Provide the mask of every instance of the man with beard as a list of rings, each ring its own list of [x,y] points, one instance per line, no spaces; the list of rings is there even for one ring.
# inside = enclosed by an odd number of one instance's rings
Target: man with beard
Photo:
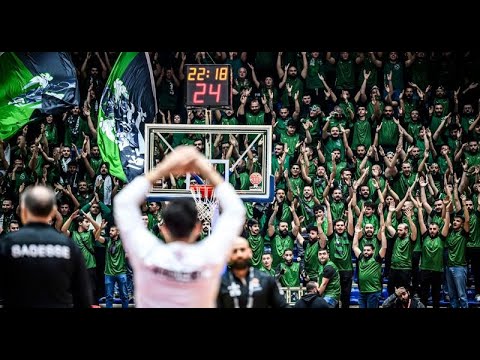
[[[335,180],[339,181],[341,179],[342,171],[347,168],[347,164],[344,158],[342,161],[341,153],[341,149],[339,148],[334,148],[331,154],[330,159],[326,158],[326,167],[329,173],[335,173]]]
[[[217,303],[217,308],[268,308],[266,307],[279,308],[288,307],[282,292],[275,278],[251,266],[250,261],[252,256],[252,252],[248,245],[248,241],[245,238],[239,237],[234,241],[230,258],[228,270],[224,273],[221,279],[220,289],[218,294]]]
[[[412,275],[412,258],[414,243],[417,238],[417,229],[412,219],[412,210],[409,208],[405,209],[405,214],[408,220],[409,224],[403,223],[398,224],[396,231],[392,224],[392,215],[397,212],[394,203],[390,203],[389,211],[385,225],[388,232],[392,238],[393,248],[391,264],[391,268],[389,276],[388,289],[389,294],[393,294],[395,288],[402,286],[410,287]]]
[[[308,238],[306,239],[299,233],[297,236],[297,241],[299,245],[303,247],[305,256],[304,261],[304,267],[307,277],[308,281],[318,281],[318,271],[320,263],[319,262],[318,255],[319,247],[321,239],[325,242],[326,238],[321,225],[323,220],[322,218],[318,218],[316,226],[310,225],[307,229],[308,234]]]
[[[480,154],[479,149],[478,142],[475,140],[470,139],[467,144],[463,144],[458,151],[455,156],[455,162],[457,162],[461,160],[461,155],[464,154],[465,159],[467,162],[469,167],[473,166],[477,166],[480,165]]]
[[[400,105],[401,113],[403,113],[404,117],[404,122],[408,125],[411,121],[411,112],[415,109],[419,108],[417,101],[413,96],[414,92],[414,88],[412,85],[408,85],[404,88],[403,92],[403,96],[400,100]]]
[[[106,308],[112,308],[113,306],[114,291],[117,285],[122,305],[122,308],[128,308],[129,299],[128,294],[127,279],[126,256],[120,236],[120,233],[116,225],[111,225],[109,232],[109,237],[104,237],[100,235],[101,230],[106,228],[106,223],[104,219],[99,229],[95,231],[95,239],[105,245],[106,249],[105,253],[104,282],[106,302]]]
[[[279,210],[279,206],[275,201],[273,208],[273,212],[268,222],[268,235],[271,240],[272,253],[273,261],[272,267],[276,269],[281,262],[285,249],[293,249],[295,239],[298,233],[300,224],[297,216],[294,216],[294,225],[291,232],[288,231],[288,223],[285,221],[280,221],[276,230],[274,224]]]
[[[82,177],[78,169],[78,166],[77,161],[73,160],[68,163],[67,170],[67,172],[61,175],[60,180],[60,184],[64,187],[70,186],[70,187],[74,194],[78,191],[78,182]]]
[[[325,300],[319,296],[318,291],[319,286],[318,282],[314,281],[309,281],[306,285],[306,289],[307,293],[302,296],[302,298],[297,301],[294,306],[296,308],[330,308],[329,304]]]
[[[405,287],[398,287],[400,288],[395,288],[395,292],[388,297],[382,305],[382,308],[425,308],[424,304],[416,297],[411,298],[409,290]]]
[[[284,106],[282,106],[279,110],[278,115],[274,129],[276,137],[277,138],[281,138],[281,134],[286,134],[286,128],[288,123],[293,122],[297,122],[299,115],[299,105],[295,110],[294,112],[291,116],[288,107]],[[298,101],[295,101],[296,106],[298,103]]]
[[[342,128],[335,126],[330,127],[330,120],[331,116],[326,118],[326,122],[322,130],[322,137],[324,144],[324,154],[332,154],[336,150],[340,150],[340,161],[345,161],[345,153],[350,149],[350,153],[347,155],[351,158],[353,154],[349,145],[348,144],[348,140],[344,131],[341,131]]]
[[[420,182],[419,180],[420,188],[421,204],[423,208],[426,212],[429,217],[430,215],[430,223],[434,223],[438,225],[438,228],[443,227],[444,221],[445,212],[446,210],[443,203],[442,199],[436,199],[434,202],[433,208],[429,203],[427,199],[426,192],[425,188],[426,188],[428,184],[423,177],[420,177]],[[420,221],[420,214],[419,219]]]
[[[331,308],[336,308],[341,297],[341,281],[338,269],[334,262],[331,261],[330,258],[329,250],[325,248],[321,248],[318,252],[319,263],[320,263],[319,269],[319,273],[320,285],[318,290],[318,294],[328,303]],[[342,303],[342,307],[345,305]],[[351,287],[351,281],[350,284]]]
[[[446,114],[444,110],[444,106],[441,104],[437,104],[433,107],[430,107],[429,111],[430,123],[429,128],[434,135],[440,126],[444,120]],[[443,128],[442,131],[437,138],[434,145],[437,146],[441,145],[444,141],[444,133],[445,128]]]
[[[304,217],[304,224],[308,225],[315,220],[314,210],[313,209],[315,205],[320,205],[320,201],[313,195],[313,190],[310,185],[306,185],[303,189],[303,196],[299,196],[298,199],[299,203],[298,207],[300,208],[300,215]]]
[[[240,124],[253,125],[271,125],[271,117],[272,119],[271,111],[267,104],[266,98],[262,97],[262,103],[264,107],[264,111],[260,110],[260,105],[258,100],[256,99],[251,100],[248,112],[245,112],[245,106],[248,98],[248,94],[242,94],[240,98],[240,105],[237,111],[237,119]]]
[[[465,103],[463,106],[463,111],[461,115],[461,119],[460,122],[464,133],[468,133],[470,125],[475,121],[476,116],[474,112],[473,105],[470,103]]]
[[[248,228],[248,232],[246,237],[249,244],[250,249],[252,250],[252,254],[251,265],[256,268],[261,268],[262,264],[262,256],[264,252],[264,232],[261,231],[258,221],[254,219],[250,219],[247,223]]]
[[[342,218],[337,218],[332,222],[332,214],[327,210],[328,227],[327,230],[327,241],[321,239],[321,248],[324,249],[328,246],[329,252],[332,257],[332,261],[338,269],[339,277],[339,283],[341,287],[341,294],[340,299],[342,308],[349,308],[353,274],[353,267],[351,257],[351,243],[353,239],[354,231],[353,226],[349,226],[347,230],[345,222]]]
[[[304,97],[303,96],[304,88],[304,84],[303,82],[307,75],[307,69],[308,67],[306,57],[306,53],[302,53],[303,61],[303,67],[300,76],[298,76],[298,71],[296,66],[292,64],[288,64],[282,69],[281,62],[281,57],[282,53],[279,52],[276,65],[278,76],[281,80],[278,86],[279,89],[283,89],[283,93],[281,99],[282,106],[291,107],[294,105],[294,101],[293,96],[295,95],[300,98]]]
[[[89,190],[87,181],[83,180],[82,180],[78,182],[78,191],[76,195],[75,196],[81,207],[85,206],[88,203],[92,203],[93,199],[94,201],[94,196]]]
[[[275,177],[275,189],[286,189],[286,184],[285,180],[283,176],[285,169],[290,169],[290,163],[291,157],[288,153],[288,145],[283,143],[278,143],[274,145],[274,151],[272,154],[271,162],[272,166],[272,173]]]
[[[359,308],[378,308],[382,289],[382,270],[381,265],[385,256],[387,247],[387,242],[385,234],[385,226],[381,227],[379,232],[381,240],[381,247],[377,254],[375,254],[375,244],[371,242],[367,242],[363,247],[363,253],[359,246],[359,237],[362,231],[362,226],[358,223],[355,229],[355,234],[353,239],[352,248],[358,260],[358,280],[360,296],[359,297]],[[369,235],[373,238],[373,226],[369,231]],[[367,236],[367,227],[365,227],[365,232]]]
[[[384,108],[382,117],[376,118],[376,122],[381,126],[377,126],[376,131],[378,134],[378,144],[383,147],[386,151],[393,150],[396,146],[398,141],[399,135],[399,126],[397,122],[395,122],[393,110],[393,106],[387,104]]]
[[[237,125],[238,123],[234,110],[230,107],[231,108],[225,109],[222,113],[220,110],[216,109],[214,113],[217,124],[222,125]]]
[[[203,240],[204,239],[210,234],[211,230],[211,225],[210,221],[206,220],[205,219],[202,223],[202,230],[200,234],[199,240]],[[158,227],[162,226],[161,225],[161,223],[159,223]]]
[[[299,287],[301,284],[300,280],[300,276],[303,272],[303,269],[301,267],[301,263],[297,262],[293,262],[293,249],[288,248],[284,250],[283,257],[283,262],[276,268],[276,272],[275,277],[280,283],[284,287]]]
[[[417,202],[418,215],[418,219],[421,233],[422,251],[420,268],[421,296],[422,303],[427,304],[429,295],[431,294],[433,308],[439,308],[440,304],[441,288],[444,265],[444,250],[446,237],[449,229],[449,221],[444,223],[441,233],[439,224],[432,222],[428,225],[428,230],[423,217],[423,209],[421,204]],[[448,212],[446,216],[450,217]]]
[[[329,179],[326,175],[326,169],[324,165],[319,165],[316,167],[315,176],[310,176],[304,172],[306,172],[304,166],[302,169],[302,177],[305,181],[306,184],[313,185],[314,196],[318,199],[322,199],[326,196],[328,196],[329,188],[325,194],[325,191],[329,183]],[[334,180],[334,176],[330,176],[330,182]],[[351,171],[350,174],[351,177]]]
[[[359,234],[359,248],[363,249],[364,245],[369,244],[374,244],[375,255],[377,255],[380,249],[379,244],[382,240],[382,235],[380,231],[378,231],[384,223],[383,208],[383,203],[379,204],[376,215],[373,211],[374,207],[373,203],[366,203],[362,208],[358,217],[357,222],[363,230],[363,233]],[[353,214],[351,219],[349,213],[348,222],[348,227],[353,226]]]
[[[65,135],[63,143],[68,146],[75,144],[79,150],[82,146],[84,141],[84,134],[90,134],[90,132],[87,121],[84,120],[80,115],[80,106],[74,106],[70,113],[65,112],[62,119],[65,123]]]
[[[2,202],[2,211],[0,214],[0,228],[1,228],[6,232],[8,231],[10,223],[15,219],[16,219],[16,216],[14,210],[15,206],[14,208],[13,200],[8,198],[5,198]]]
[[[412,172],[412,165],[408,162],[404,162],[401,167],[402,171],[395,176],[394,176],[392,181],[394,185],[394,189],[399,198],[403,198],[406,194],[408,190],[414,183],[416,179],[416,174]]]
[[[463,216],[457,213],[454,217],[450,230],[447,237],[446,243],[448,250],[447,273],[448,290],[450,299],[450,304],[452,308],[468,308],[467,291],[466,293],[467,281],[467,272],[466,249],[466,245],[468,241],[470,232],[470,218],[469,211],[466,204],[466,197],[463,193],[461,196]],[[445,222],[450,224],[450,215],[448,210],[445,215]]]
[[[310,135],[312,139],[312,143],[317,144],[320,140],[321,131],[322,127],[321,128],[322,115],[323,113],[318,105],[312,105],[309,110],[307,116],[301,118],[301,124],[309,123],[309,127]],[[305,135],[304,129],[300,128],[299,134]]]

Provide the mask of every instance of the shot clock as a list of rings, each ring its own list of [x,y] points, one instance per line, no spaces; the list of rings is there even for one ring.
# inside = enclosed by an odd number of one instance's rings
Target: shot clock
[[[186,106],[191,108],[196,107],[226,108],[231,106],[232,95],[231,86],[231,66],[223,64],[188,64],[186,67],[186,76],[185,80],[186,88]]]

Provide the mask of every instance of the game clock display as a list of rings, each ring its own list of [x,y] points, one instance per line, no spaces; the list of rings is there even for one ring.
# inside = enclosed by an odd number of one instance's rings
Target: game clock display
[[[185,80],[186,88],[186,107],[199,107],[226,108],[231,106],[231,98],[232,94],[231,87],[231,66],[223,64],[188,64],[186,67],[186,76]]]

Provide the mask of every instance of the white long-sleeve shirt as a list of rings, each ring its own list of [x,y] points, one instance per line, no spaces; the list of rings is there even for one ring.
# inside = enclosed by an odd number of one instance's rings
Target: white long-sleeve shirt
[[[215,194],[222,208],[222,213],[217,220],[215,228],[209,237],[197,243],[188,243],[181,241],[176,241],[164,244],[145,228],[141,218],[140,205],[144,202],[146,193],[150,190],[151,184],[144,176],[138,176],[115,197],[114,204],[114,212],[116,223],[120,231],[122,241],[134,271],[135,287],[135,299],[136,307],[170,308],[177,307],[193,307],[198,308],[215,307],[222,272],[231,251],[233,241],[240,233],[245,221],[245,210],[242,202],[231,185],[225,182],[215,188]]]

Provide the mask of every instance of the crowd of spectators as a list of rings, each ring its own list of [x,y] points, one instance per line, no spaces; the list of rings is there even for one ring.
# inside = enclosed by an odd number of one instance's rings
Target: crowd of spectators
[[[312,281],[318,282],[318,293],[332,306],[349,307],[353,280],[359,285],[361,307],[378,307],[385,281],[390,295],[403,286],[423,303],[438,307],[442,296],[448,295],[451,307],[468,307],[467,288],[473,278],[477,301],[480,301],[480,225],[476,225],[480,202],[480,155],[478,142],[480,138],[479,92],[480,58],[473,52],[390,52],[176,52],[150,52],[158,99],[157,123],[205,124],[205,110],[187,110],[184,103],[184,66],[191,63],[224,63],[232,65],[233,99],[231,109],[215,110],[213,122],[224,125],[269,125],[273,127],[272,171],[275,178],[275,200],[270,204],[245,203],[247,218],[244,234],[253,250],[252,265],[275,276],[284,287],[297,287]],[[28,124],[10,139],[0,142],[0,234],[19,229],[18,196],[27,186],[37,183],[51,185],[57,193],[59,212],[51,225],[71,237],[81,248],[95,288],[95,299],[106,296],[107,306],[113,302],[115,279],[119,282],[118,292],[125,308],[132,293],[131,273],[112,214],[112,203],[124,183],[109,174],[109,164],[103,160],[96,142],[99,100],[118,53],[71,53],[78,71],[81,104],[60,116],[46,115],[42,121]],[[214,143],[215,154],[234,163],[248,144],[248,139],[231,136]],[[145,226],[161,239],[162,203],[150,202],[143,205]],[[248,176],[258,164],[251,153],[246,160],[239,162],[231,179],[237,190],[248,186]],[[204,148],[204,139],[194,136],[171,136],[171,146],[186,144]],[[171,177],[164,181],[171,187],[186,185]],[[159,147],[159,160],[167,150]],[[205,235],[210,225],[203,223]]]

